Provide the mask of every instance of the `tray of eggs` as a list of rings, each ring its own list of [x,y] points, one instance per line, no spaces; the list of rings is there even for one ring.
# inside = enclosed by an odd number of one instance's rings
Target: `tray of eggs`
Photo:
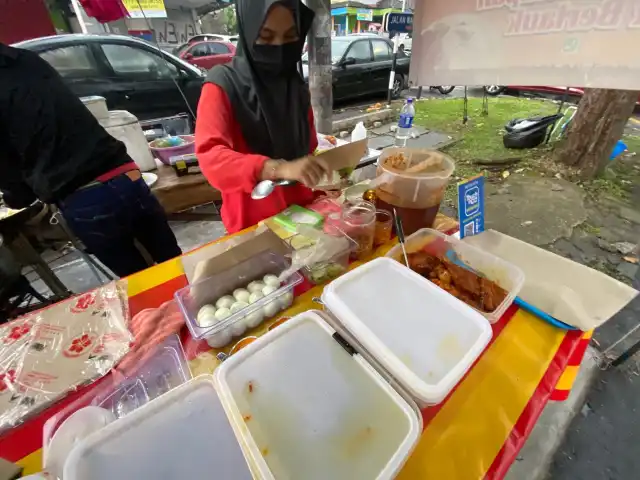
[[[182,311],[191,334],[196,340],[205,339],[212,348],[221,348],[231,343],[233,338],[241,336],[248,330],[256,327],[266,320],[292,305],[294,297],[293,287],[303,281],[303,277],[297,272],[281,282],[278,275],[288,267],[289,260],[283,256],[272,252],[264,252],[228,270],[197,282],[177,291],[175,297]]]

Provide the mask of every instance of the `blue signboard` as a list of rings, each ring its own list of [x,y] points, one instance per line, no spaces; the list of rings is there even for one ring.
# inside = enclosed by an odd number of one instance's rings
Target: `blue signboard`
[[[385,32],[402,33],[408,33],[412,32],[413,28],[413,13],[387,13],[383,21],[383,28]]]
[[[485,177],[482,174],[477,176],[467,179],[458,184],[458,212],[460,228],[460,238],[477,234],[484,231],[484,217],[485,213],[484,198]]]

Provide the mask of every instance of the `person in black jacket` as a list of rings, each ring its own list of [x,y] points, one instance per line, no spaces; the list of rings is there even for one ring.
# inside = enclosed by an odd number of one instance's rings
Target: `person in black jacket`
[[[145,183],[137,166],[128,155],[124,144],[109,135],[85,106],[66,86],[58,73],[35,53],[0,44],[0,190],[8,207],[25,208],[37,199],[58,206],[69,226],[91,252],[117,275],[125,276],[146,268],[147,264],[133,241],[138,240],[157,263],[182,254],[175,237],[168,224],[164,211]]]

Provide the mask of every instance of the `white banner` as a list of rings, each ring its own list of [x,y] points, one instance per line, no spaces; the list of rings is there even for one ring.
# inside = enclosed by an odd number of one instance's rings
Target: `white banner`
[[[410,79],[416,85],[548,85],[632,89],[640,90],[640,0],[418,0],[414,14],[414,27]]]

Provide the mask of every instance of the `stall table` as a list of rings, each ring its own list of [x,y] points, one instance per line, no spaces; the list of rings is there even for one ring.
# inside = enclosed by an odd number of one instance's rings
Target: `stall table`
[[[403,479],[454,479],[467,480],[503,478],[534,426],[545,405],[553,398],[562,398],[570,389],[590,336],[582,332],[560,330],[519,309],[514,304],[493,327],[493,339],[473,367],[443,403],[423,410],[424,430],[420,441],[398,478]],[[128,277],[129,302],[132,316],[146,308],[156,307],[173,298],[174,291],[188,284],[179,257]],[[48,418],[92,387],[90,386],[74,394],[0,437],[0,456],[23,466],[26,474],[41,471],[42,426]],[[212,349],[203,341],[195,342],[183,328],[183,342],[193,375],[212,372],[219,364],[217,354],[221,351],[228,352],[230,347],[220,350]],[[312,308],[321,308],[312,298],[320,296],[323,286],[312,287],[303,284],[293,305],[279,317],[266,322],[268,326],[283,316],[289,317]],[[393,246],[395,240],[377,249],[371,257],[382,256]],[[450,232],[452,222],[440,222],[441,230]]]
[[[154,173],[158,176],[158,180],[151,186],[151,190],[158,200],[167,214],[173,219],[187,219],[188,213],[184,213],[184,211],[194,207],[221,201],[222,197],[220,192],[211,186],[203,174],[190,174],[178,177],[172,167],[165,165],[160,165]],[[198,219],[203,219],[201,215]]]

